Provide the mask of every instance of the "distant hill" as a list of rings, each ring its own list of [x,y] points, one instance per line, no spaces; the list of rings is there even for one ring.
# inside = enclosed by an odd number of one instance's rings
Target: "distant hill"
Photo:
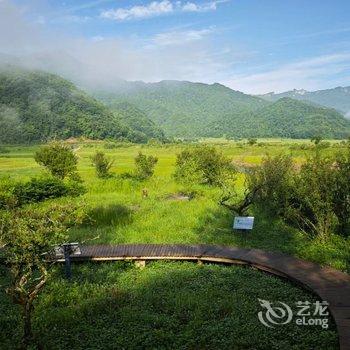
[[[11,67],[0,68],[0,143],[16,143],[45,141],[54,138],[62,139],[83,136],[94,139],[110,138],[115,139],[124,139],[136,142],[146,142],[149,138],[158,137],[164,138],[162,131],[157,127],[140,112],[129,107],[117,109],[113,112],[101,103],[80,90],[72,83],[56,75],[38,71],[32,71]]]
[[[53,138],[63,139],[82,136],[93,139],[123,139],[135,142],[146,142],[152,138],[163,140],[167,137],[193,138],[202,137],[219,137],[226,136],[231,138],[254,137],[279,137],[308,138],[318,135],[329,138],[343,138],[350,135],[350,121],[346,119],[336,110],[286,97],[273,102],[232,90],[220,84],[207,84],[176,81],[165,81],[157,83],[129,82],[120,81],[114,90],[93,92],[100,102],[79,89],[72,83],[56,75],[43,72],[8,67],[0,70],[0,143],[23,143],[47,141]]]
[[[333,109],[315,106],[305,102],[295,100],[291,98],[285,97],[276,102],[258,111],[255,115],[255,122],[259,123],[259,119],[267,128],[266,136],[275,136],[293,138],[310,138],[314,136],[319,135],[325,138],[345,138],[350,136],[350,122],[343,117],[340,113]]]
[[[161,141],[165,141],[166,139],[165,135],[162,129],[149,119],[145,112],[141,110],[133,105],[127,102],[122,102],[114,105],[112,109],[118,116],[123,123],[129,127],[136,133],[136,132],[140,134],[140,138],[144,139],[143,142],[151,138],[157,139]]]
[[[108,92],[99,91],[94,93],[94,95],[112,109],[120,103],[126,101],[136,106],[147,114],[148,117],[156,123],[166,132],[167,136],[188,137],[192,137],[203,136],[203,130],[206,125],[214,123],[224,115],[230,115],[238,118],[246,113],[252,112],[269,104],[263,99],[238,92],[219,84],[207,84],[177,81],[164,81],[157,83],[127,82],[122,83],[119,88]]]
[[[126,82],[121,83],[119,88],[108,92],[99,91],[94,93],[96,97],[112,108],[118,108],[121,102],[126,101],[136,106],[145,112],[149,118],[163,128],[167,136],[184,137],[219,137],[223,136],[237,138],[248,137],[279,137],[308,138],[318,135],[331,138],[342,138],[350,136],[350,123],[336,110],[289,98],[283,98],[273,102],[232,90],[220,84],[207,84],[176,81],[163,81],[158,83]]]
[[[346,115],[350,118],[350,86],[348,87],[337,87],[332,89],[320,90],[316,91],[296,90],[289,91],[281,93],[270,93],[259,96],[269,101],[276,101],[283,97],[288,97],[299,100],[308,101],[320,105],[336,109]]]

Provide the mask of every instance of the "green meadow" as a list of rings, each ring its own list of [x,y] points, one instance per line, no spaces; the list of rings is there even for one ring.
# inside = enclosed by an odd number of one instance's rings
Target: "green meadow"
[[[94,237],[93,244],[106,243],[116,244],[121,243],[205,243],[257,248],[280,251],[345,271],[350,271],[350,240],[339,236],[331,237],[327,243],[321,242],[304,233],[289,227],[279,220],[268,217],[261,213],[255,213],[255,227],[251,232],[243,233],[232,232],[233,217],[231,213],[218,205],[218,199],[221,193],[218,189],[205,186],[196,187],[196,196],[190,201],[178,199],[174,195],[188,191],[185,187],[176,183],[172,176],[177,155],[186,145],[142,145],[122,144],[117,149],[104,149],[104,143],[81,143],[74,146],[79,157],[79,173],[83,179],[88,190],[86,194],[76,199],[66,198],[54,201],[83,201],[89,209],[92,222],[88,225],[82,226],[72,231],[72,240],[83,241]],[[312,151],[312,144],[304,140],[258,140],[258,144],[251,146],[243,143],[212,139],[205,141],[215,145],[236,164],[252,165],[260,163],[264,156],[285,153],[291,154],[296,163],[301,163]],[[33,176],[42,174],[44,170],[32,158],[37,147],[14,147],[6,147],[11,152],[0,155],[1,176],[10,176],[16,179],[28,179]],[[137,181],[133,179],[123,179],[120,175],[133,170],[135,157],[140,150],[145,154],[158,156],[158,160],[153,177],[145,181]],[[97,179],[90,158],[96,150],[101,150],[114,160],[112,169],[113,177],[105,180]],[[336,152],[343,146],[337,141],[329,141],[330,145],[322,152]],[[244,174],[237,174],[237,191],[242,192],[244,188]],[[148,198],[142,198],[142,189],[148,189]]]
[[[256,313],[259,309],[258,298],[283,301],[292,304],[299,300],[315,300],[314,296],[288,282],[249,268],[208,265],[200,266],[190,263],[155,263],[141,270],[128,263],[78,264],[73,267],[73,279],[70,284],[63,277],[61,266],[55,266],[51,280],[36,305],[34,330],[43,335],[41,341],[44,349],[225,349],[337,349],[336,332],[330,318],[330,329],[324,330],[318,326],[300,327],[292,324],[272,331],[259,323]],[[198,186],[194,189],[195,195],[189,200],[183,197],[189,190],[173,180],[176,154],[192,144],[151,144],[145,145],[121,144],[109,150],[104,142],[81,142],[73,145],[80,161],[78,169],[88,192],[79,198],[57,198],[54,202],[78,201],[87,206],[91,220],[71,230],[71,240],[91,244],[150,243],[202,243],[255,248],[282,252],[350,273],[350,238],[333,235],[325,242],[288,226],[278,218],[272,218],[253,209],[255,224],[253,231],[243,233],[232,231],[233,215],[218,204],[221,191],[215,187]],[[260,163],[265,155],[291,154],[296,165],[301,164],[312,151],[312,143],[304,140],[259,139],[255,145],[218,139],[209,139],[201,141],[213,144],[238,165],[252,166]],[[33,154],[39,146],[10,146],[0,156],[0,175],[24,181],[45,171],[34,161]],[[0,301],[1,308],[0,325],[4,331],[0,337],[0,348],[13,349],[18,338],[19,326],[18,309],[12,305],[2,290]],[[154,176],[143,182],[121,176],[133,170],[135,156],[140,152],[159,157]],[[103,180],[97,178],[90,159],[97,150],[101,150],[114,160],[111,178]],[[328,141],[323,152],[336,152],[344,146],[340,141]],[[244,174],[240,172],[237,176],[237,193],[244,191]],[[0,270],[0,286],[6,281],[5,271]],[[149,197],[144,198],[141,192],[146,189]],[[48,205],[50,200],[37,205]]]

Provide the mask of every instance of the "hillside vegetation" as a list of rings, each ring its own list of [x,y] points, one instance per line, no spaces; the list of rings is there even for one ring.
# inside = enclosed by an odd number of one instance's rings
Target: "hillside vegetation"
[[[37,71],[29,71],[11,68],[7,68],[0,71],[0,143],[9,143],[39,142],[54,138],[63,139],[82,136],[93,139],[103,139],[107,138],[124,139],[136,142],[145,142],[150,138],[164,137],[161,131],[141,113],[131,108],[122,108],[112,112],[100,102],[89,96],[68,81],[55,75]]]
[[[95,96],[113,109],[118,109],[122,101],[127,101],[145,111],[149,118],[163,128],[167,136],[184,137],[220,137],[224,136],[232,138],[259,137],[275,137],[308,138],[318,135],[323,137],[336,138],[343,138],[350,135],[350,122],[344,118],[342,114],[332,109],[313,105],[309,103],[287,98],[281,99],[273,103],[260,98],[232,90],[220,84],[208,84],[174,81],[163,81],[159,83],[123,82],[118,89],[112,92],[95,92]]]
[[[317,136],[328,138],[347,138],[350,134],[350,123],[336,110],[289,98],[283,98],[275,102],[270,102],[258,97],[232,90],[220,84],[208,84],[174,81],[163,81],[159,83],[121,82],[118,89],[113,91],[93,92],[100,102],[79,89],[72,83],[56,75],[38,71],[30,71],[9,67],[0,71],[0,144],[45,142],[51,139],[66,139],[72,137],[85,137],[91,139],[103,139],[126,140],[138,143],[144,143],[151,139],[165,141],[167,137],[191,138],[206,137],[223,137],[233,138],[266,137],[307,138]]]
[[[347,138],[350,134],[350,122],[333,109],[322,107],[314,106],[310,104],[289,98],[282,98],[276,102],[258,111],[255,115],[255,121],[257,125],[265,123],[266,127],[266,132],[265,137],[269,137],[273,135],[277,135],[281,137],[298,138],[310,138],[316,135],[320,135],[325,138]]]
[[[335,87],[337,88],[314,91],[298,90],[295,89],[290,91],[279,93],[270,93],[259,96],[266,100],[271,101],[276,101],[281,98],[288,97],[299,100],[312,102],[313,103],[335,109],[341,112],[350,116],[350,87]]]
[[[225,115],[229,115],[234,119],[242,119],[244,115],[269,104],[262,99],[232,90],[222,85],[218,84],[207,85],[207,84],[176,81],[163,81],[159,83],[149,83],[149,84],[138,82],[134,83],[126,82],[117,91],[109,92],[99,92],[95,95],[102,101],[112,108],[118,107],[120,101],[127,101],[145,111],[149,117],[163,128],[167,135],[179,137],[193,137],[204,136],[205,127],[215,122]]]

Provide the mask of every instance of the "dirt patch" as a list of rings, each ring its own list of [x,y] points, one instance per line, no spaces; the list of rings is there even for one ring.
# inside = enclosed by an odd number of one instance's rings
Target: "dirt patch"
[[[141,206],[136,204],[137,205],[130,205],[128,208],[132,211],[139,211],[141,208]]]
[[[194,198],[190,196],[191,195],[180,193],[175,193],[166,196],[165,199],[169,200],[178,201],[188,201]]]

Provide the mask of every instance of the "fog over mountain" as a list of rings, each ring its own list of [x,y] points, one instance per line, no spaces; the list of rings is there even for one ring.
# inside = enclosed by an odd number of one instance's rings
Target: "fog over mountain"
[[[312,89],[347,85],[350,63],[350,53],[348,49],[340,47],[337,51],[328,50],[283,58],[273,61],[275,55],[263,47],[257,49],[255,44],[272,41],[270,33],[262,33],[243,17],[241,25],[232,25],[232,16],[237,16],[236,7],[245,5],[227,1],[212,1],[210,6],[203,6],[195,1],[189,6],[186,1],[167,1],[170,13],[155,13],[152,19],[147,15],[149,11],[147,1],[139,4],[140,9],[136,6],[123,7],[122,3],[106,1],[95,1],[78,4],[29,0],[24,3],[7,0],[0,0],[0,62],[54,73],[72,81],[80,87],[92,89],[113,89],[119,84],[119,80],[154,82],[165,80],[184,80],[211,84],[216,82],[245,93],[254,94],[298,88]],[[224,8],[230,8],[230,21],[223,24],[213,16],[217,11],[226,16],[228,12]],[[268,16],[273,15],[265,9],[253,9],[250,14],[256,16],[256,21],[264,20],[261,11],[266,10]],[[329,34],[346,35],[348,28],[331,30]],[[300,37],[290,38],[293,42],[300,40],[300,45],[306,46],[303,32]],[[277,39],[276,54],[282,49]],[[258,36],[257,42],[250,42],[251,36]],[[319,32],[311,33],[311,37],[321,37]],[[270,31],[277,34],[273,27],[265,26]],[[129,14],[125,17],[115,16],[119,13]],[[208,19],[204,25],[201,21],[204,16]],[[162,15],[169,16],[160,21]]]
[[[46,120],[46,139],[59,131],[58,118],[64,116],[64,123],[72,123],[82,103],[86,112],[85,127],[75,134],[75,126],[67,130],[67,136],[90,135],[100,138],[108,136],[109,121],[114,120],[114,135],[145,142],[150,138],[167,136],[184,137],[226,136],[233,137],[308,137],[318,134],[328,137],[342,138],[348,135],[349,124],[342,115],[350,115],[349,87],[312,91],[318,87],[331,87],[347,83],[350,61],[350,52],[346,49],[318,52],[313,55],[292,56],[273,64],[273,56],[262,55],[249,40],[250,23],[242,24],[242,28],[224,27],[219,22],[203,25],[191,21],[180,22],[180,18],[190,13],[193,18],[217,11],[220,6],[238,6],[222,0],[208,7],[188,6],[184,3],[167,1],[170,11],[167,16],[179,16],[170,26],[165,18],[160,27],[153,18],[152,29],[145,23],[153,17],[166,15],[162,12],[150,15],[148,5],[132,6],[107,11],[105,1],[82,3],[78,6],[42,1],[28,1],[25,5],[9,0],[0,0],[0,67],[24,68],[26,77],[21,83],[28,88],[17,96],[11,94],[13,87],[22,88],[14,76],[9,79],[6,72],[2,78],[4,87],[0,92],[2,99],[1,116],[9,131],[17,120],[27,132],[26,141],[38,140],[40,135],[31,135],[31,129],[39,119],[42,126]],[[91,132],[99,114],[104,126],[98,136]],[[66,108],[62,114],[52,102],[57,98]],[[31,107],[30,113],[33,123],[28,123],[26,105]],[[65,96],[59,96],[60,86],[66,86]],[[272,90],[278,93],[252,95]],[[229,33],[236,34],[236,42],[231,40]],[[89,10],[89,17],[77,13]],[[237,39],[246,36],[244,44]],[[78,101],[69,95],[80,95]],[[108,3],[109,7],[124,6]],[[49,77],[48,73],[56,74],[55,78]],[[278,92],[295,88],[283,94]],[[128,14],[127,18],[115,14]],[[340,33],[348,33],[342,27]],[[52,86],[52,79],[58,84]],[[255,20],[260,20],[260,12]],[[20,128],[18,135],[24,134]],[[29,99],[36,95],[35,101]]]

